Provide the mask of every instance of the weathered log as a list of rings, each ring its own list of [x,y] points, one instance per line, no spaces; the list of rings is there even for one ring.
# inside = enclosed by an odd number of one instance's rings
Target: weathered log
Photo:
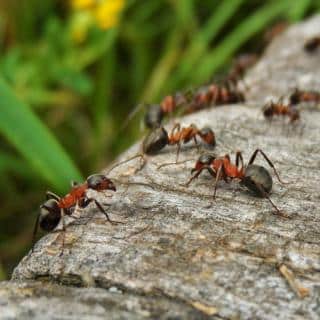
[[[139,319],[143,318],[166,319],[199,319],[203,318],[222,319],[320,319],[320,154],[319,107],[310,105],[301,107],[301,124],[289,125],[281,121],[266,122],[261,113],[261,106],[267,98],[285,96],[296,86],[302,89],[320,89],[320,52],[310,55],[303,51],[304,41],[320,31],[320,15],[304,23],[293,26],[273,42],[260,61],[249,73],[245,80],[249,90],[249,102],[244,105],[230,105],[203,111],[180,120],[185,124],[210,125],[215,131],[218,143],[216,148],[208,151],[221,155],[242,150],[246,161],[256,148],[262,148],[274,163],[282,178],[290,184],[281,185],[275,178],[271,199],[288,217],[279,216],[267,200],[255,197],[235,182],[228,184],[220,181],[216,200],[213,199],[212,177],[204,173],[188,187],[183,186],[190,176],[194,161],[156,169],[161,164],[175,161],[175,147],[167,147],[158,155],[148,158],[144,168],[138,172],[139,158],[121,166],[110,173],[110,177],[115,179],[118,190],[112,197],[106,193],[93,195],[102,203],[112,205],[105,208],[113,219],[124,221],[124,225],[110,225],[93,204],[81,212],[81,218],[67,220],[66,245],[61,257],[62,232],[57,231],[46,235],[36,244],[34,252],[27,255],[15,269],[11,281],[0,284],[0,319],[52,319],[56,318],[87,319]],[[179,160],[196,159],[199,152],[191,145],[183,148]],[[121,156],[120,160],[126,159],[139,151],[139,143]],[[256,162],[270,169],[261,157]]]

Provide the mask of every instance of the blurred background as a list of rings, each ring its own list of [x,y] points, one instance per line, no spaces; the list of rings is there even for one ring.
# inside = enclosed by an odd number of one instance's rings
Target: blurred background
[[[140,110],[124,129],[120,130],[129,114],[139,102],[159,102],[164,95],[173,93],[177,90],[193,88],[228,70],[233,58],[239,53],[250,52],[261,54],[273,31],[279,26],[295,22],[315,13],[320,10],[320,1],[312,0],[265,0],[150,0],[0,0],[0,195],[0,280],[9,278],[13,267],[30,248],[32,231],[40,203],[44,201],[46,189],[61,195],[69,190],[70,180],[80,180],[88,175],[102,169],[122,151],[141,136],[140,122],[145,110]]]

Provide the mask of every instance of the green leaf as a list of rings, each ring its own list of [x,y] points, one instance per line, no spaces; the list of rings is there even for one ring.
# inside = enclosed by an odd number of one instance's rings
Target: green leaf
[[[306,12],[311,5],[311,0],[300,0],[298,1],[294,1],[292,2],[292,6],[288,12],[288,17],[292,22],[301,20],[304,16]]]
[[[58,191],[65,191],[68,185],[70,180],[82,180],[80,172],[55,138],[32,111],[29,107],[17,99],[9,86],[0,77],[0,108],[1,112],[0,123],[0,131],[37,171],[39,175],[45,179]]]
[[[259,9],[241,23],[229,34],[225,38],[217,47],[201,59],[201,62],[196,70],[196,73],[193,78],[196,84],[207,80],[215,71],[230,59],[231,56],[251,37],[263,29],[274,19],[288,10],[289,6],[292,2],[287,0],[271,2]]]
[[[168,81],[168,86],[176,88],[180,85],[183,80],[187,78],[195,67],[195,65],[199,60],[199,59],[204,53],[208,48],[210,42],[216,37],[219,32],[234,14],[244,1],[245,0],[229,0],[227,1],[221,1],[216,9],[205,24],[195,35],[179,63],[178,68],[175,72],[175,76],[171,78],[173,79]]]

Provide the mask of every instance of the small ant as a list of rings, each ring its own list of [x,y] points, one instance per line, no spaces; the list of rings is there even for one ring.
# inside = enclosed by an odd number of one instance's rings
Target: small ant
[[[203,109],[212,105],[219,105],[236,103],[240,102],[244,102],[245,100],[243,93],[236,89],[234,85],[229,81],[224,85],[220,85],[213,83],[206,86],[200,87],[194,95],[192,101],[187,109],[186,113],[192,113],[199,110]]]
[[[300,90],[296,88],[294,92],[289,96],[290,104],[293,105],[298,104],[304,102],[313,102],[317,103],[320,102],[320,93],[316,91],[306,91]]]
[[[273,164],[263,151],[260,149],[256,149],[251,156],[247,165],[244,165],[242,154],[239,150],[236,154],[234,165],[231,161],[228,153],[222,157],[217,157],[211,154],[204,154],[200,156],[191,172],[192,173],[196,172],[189,180],[186,185],[187,186],[196,178],[198,177],[203,170],[207,170],[215,179],[214,188],[214,199],[216,195],[217,185],[218,181],[223,180],[227,183],[234,179],[239,179],[241,185],[243,185],[257,196],[267,198],[271,204],[276,210],[278,214],[282,214],[275,204],[271,200],[269,196],[272,188],[272,178],[269,172],[262,166],[253,164],[258,153],[262,155],[274,172],[280,183],[283,183],[280,178]]]
[[[177,107],[182,105],[187,102],[187,96],[181,93],[176,93],[173,95],[169,95],[164,98],[160,104],[154,104],[150,105],[144,119],[145,126],[150,129],[156,128],[160,126],[165,115],[173,113],[177,108]]]
[[[316,36],[310,39],[305,42],[304,47],[305,51],[309,52],[307,53],[312,53],[316,51],[320,46],[320,36]]]
[[[112,181],[102,174],[93,174],[86,179],[86,182],[79,184],[73,182],[71,191],[63,197],[60,197],[49,191],[46,194],[47,199],[40,207],[40,211],[37,217],[33,233],[32,246],[32,252],[34,247],[36,233],[37,235],[38,226],[45,231],[49,232],[53,230],[62,219],[62,229],[65,233],[65,226],[64,215],[72,215],[73,209],[77,206],[83,208],[87,207],[92,202],[94,202],[98,208],[106,217],[109,222],[113,224],[123,222],[114,221],[110,219],[107,213],[96,199],[88,197],[87,190],[91,189],[100,192],[100,191],[109,190],[116,191],[116,188]],[[63,238],[63,248],[64,246],[64,236]]]
[[[281,98],[279,101],[275,103],[271,101],[264,106],[263,109],[263,114],[265,118],[270,120],[275,116],[288,116],[290,120],[291,123],[298,121],[300,118],[300,114],[298,110],[290,105],[287,105],[283,103]]]
[[[265,44],[266,45],[267,45],[276,37],[282,33],[288,28],[289,24],[287,21],[279,21],[273,25],[264,33],[263,37]]]
[[[198,146],[197,136],[201,138],[205,142],[209,145],[213,147],[216,145],[215,135],[212,129],[208,127],[205,127],[199,130],[193,123],[187,127],[182,127],[178,122],[172,129],[170,134],[168,134],[167,130],[162,127],[156,128],[149,133],[144,139],[142,143],[142,152],[130,158],[115,164],[109,171],[109,172],[120,165],[139,157],[143,159],[144,161],[139,170],[141,170],[145,163],[145,155],[153,155],[157,153],[161,150],[168,145],[177,145],[176,163],[178,159],[181,146],[182,143],[185,144],[189,142],[190,140],[194,140],[195,144]]]
[[[242,54],[237,57],[234,61],[230,71],[229,72],[227,76],[227,81],[230,81],[232,84],[237,85],[238,81],[241,79],[243,79],[244,75],[248,68],[252,66],[256,63],[258,59],[258,55],[253,53],[249,53],[247,54]]]

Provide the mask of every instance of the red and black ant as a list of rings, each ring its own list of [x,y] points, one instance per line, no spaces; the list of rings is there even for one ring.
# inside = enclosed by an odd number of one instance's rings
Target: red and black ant
[[[250,53],[246,54],[242,54],[237,57],[234,61],[230,70],[227,76],[227,81],[231,82],[232,84],[237,85],[238,81],[243,78],[248,68],[252,66],[256,63],[258,59],[258,55],[253,53]]]
[[[275,116],[283,116],[283,117],[287,116],[292,124],[300,119],[300,112],[296,108],[291,105],[287,105],[282,102],[281,98],[279,101],[275,103],[271,101],[264,106],[263,109],[263,114],[265,118],[270,120]]]
[[[120,162],[114,165],[109,171],[109,172],[120,165],[139,157],[143,159],[144,161],[142,165],[139,170],[141,170],[145,163],[145,159],[145,155],[153,155],[157,153],[161,150],[168,145],[177,145],[176,163],[178,160],[181,145],[193,140],[198,147],[197,135],[200,138],[209,145],[213,147],[216,145],[215,135],[212,129],[208,127],[206,127],[199,129],[194,125],[192,124],[187,127],[182,127],[178,122],[172,129],[170,134],[168,134],[167,130],[162,127],[156,128],[149,133],[144,139],[142,143],[142,152],[130,158]]]
[[[148,109],[144,119],[144,123],[147,128],[152,129],[161,126],[162,121],[165,116],[171,114],[180,106],[186,103],[188,99],[187,94],[177,93],[173,94],[175,95],[169,95],[164,98],[163,99],[160,104],[153,104],[148,106]]]
[[[273,39],[282,33],[288,28],[289,24],[287,21],[279,21],[273,25],[264,33],[263,37],[265,44],[265,46],[269,44]]]
[[[283,183],[280,178],[272,162],[261,149],[256,149],[251,156],[247,165],[244,165],[242,154],[239,150],[236,154],[234,165],[231,161],[228,153],[222,157],[217,157],[211,154],[205,154],[200,156],[191,172],[192,173],[196,172],[189,180],[186,185],[187,186],[196,178],[200,175],[203,170],[207,170],[215,179],[214,188],[214,199],[216,195],[217,184],[221,179],[228,183],[235,179],[240,180],[240,184],[244,185],[248,189],[257,196],[267,198],[272,205],[276,210],[278,214],[282,214],[275,204],[271,200],[269,196],[272,188],[272,178],[269,172],[262,166],[253,164],[258,153],[262,155],[274,172],[280,183]]]
[[[308,91],[300,90],[296,88],[294,92],[290,95],[289,100],[290,100],[290,104],[293,105],[305,102],[308,103],[308,102],[319,103],[320,101],[320,93],[316,91]]]
[[[320,46],[320,36],[316,36],[306,41],[304,45],[304,50],[308,52],[308,53],[312,53],[316,51]]]
[[[215,83],[212,83],[206,86],[200,87],[193,96],[193,97],[185,113],[188,114],[209,107],[212,105],[218,106],[217,105],[231,104],[245,101],[245,98],[242,92],[239,91],[231,82],[232,81],[228,81],[223,85],[219,85]]]
[[[51,192],[46,192],[47,199],[40,207],[40,211],[37,217],[33,233],[32,246],[32,251],[34,246],[36,233],[37,235],[38,226],[45,231],[52,231],[62,219],[62,229],[65,233],[65,226],[64,215],[71,215],[76,207],[85,208],[93,201],[98,208],[105,216],[110,223],[114,224],[123,222],[111,220],[102,206],[96,199],[92,198],[87,195],[87,190],[91,189],[100,192],[100,191],[109,190],[116,191],[116,188],[112,181],[102,174],[95,174],[88,177],[83,184],[72,183],[72,190],[62,198]],[[64,236],[63,238],[63,248],[64,246]]]

